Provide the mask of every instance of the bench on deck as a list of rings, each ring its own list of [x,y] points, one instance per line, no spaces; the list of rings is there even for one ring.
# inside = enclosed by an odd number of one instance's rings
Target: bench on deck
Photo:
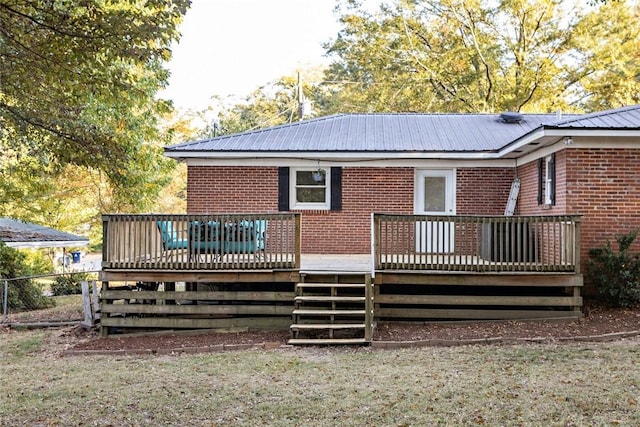
[[[200,255],[212,255],[215,257],[221,257],[228,254],[253,254],[258,255],[264,252],[265,248],[267,220],[241,220],[241,221],[222,223],[218,221],[212,221],[204,222],[194,221],[189,224],[189,234],[188,245],[190,257],[196,257]]]
[[[159,220],[155,222],[161,235],[162,247],[163,251],[186,249],[188,248],[189,241],[185,236],[181,239],[180,234],[184,234],[184,230],[180,230],[175,226],[174,221],[164,220]]]

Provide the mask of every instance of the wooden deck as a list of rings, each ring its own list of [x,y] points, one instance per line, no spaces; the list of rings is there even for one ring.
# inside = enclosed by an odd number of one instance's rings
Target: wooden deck
[[[105,249],[103,255],[102,332],[131,328],[180,329],[285,329],[294,324],[297,342],[306,344],[307,338],[297,335],[310,332],[328,342],[344,330],[359,330],[361,322],[353,322],[351,316],[366,312],[365,335],[357,337],[342,337],[345,343],[371,339],[374,322],[456,320],[580,318],[582,277],[579,267],[579,217],[429,217],[409,215],[372,215],[373,254],[300,254],[300,217],[296,214],[250,214],[244,215],[105,215]],[[166,238],[167,224],[171,224],[173,243],[167,244]],[[366,302],[371,311],[355,305],[353,298]],[[368,286],[362,287],[358,283],[371,283],[371,293]],[[318,335],[323,327],[328,336]],[[351,293],[343,296],[345,286]],[[297,306],[300,301],[310,306]]]

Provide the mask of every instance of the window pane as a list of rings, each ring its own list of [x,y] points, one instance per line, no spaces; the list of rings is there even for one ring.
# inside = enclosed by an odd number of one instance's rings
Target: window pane
[[[315,171],[297,171],[296,176],[296,185],[318,185],[323,186],[325,185],[326,173],[323,173],[319,175],[321,179],[318,181],[314,180],[314,175]]]
[[[297,202],[304,203],[325,203],[325,188],[324,187],[320,188],[297,188],[296,194],[297,198]]]
[[[444,212],[446,205],[446,177],[431,177],[427,176],[425,179],[424,192],[425,190],[424,205],[424,211],[429,212]]]

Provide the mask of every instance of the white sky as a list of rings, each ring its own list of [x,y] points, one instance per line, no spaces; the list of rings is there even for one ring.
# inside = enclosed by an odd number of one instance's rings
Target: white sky
[[[206,109],[212,95],[246,95],[261,86],[284,75],[292,75],[300,68],[327,63],[321,44],[335,37],[339,28],[334,12],[335,0],[193,0],[180,28],[182,35],[179,43],[172,48],[173,56],[169,66],[171,73],[168,88],[159,95],[164,98],[172,99],[176,107],[183,109]]]

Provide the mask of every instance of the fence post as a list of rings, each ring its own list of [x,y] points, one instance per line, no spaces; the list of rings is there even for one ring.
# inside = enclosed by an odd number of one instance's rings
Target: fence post
[[[3,315],[2,324],[4,324],[7,322],[8,312],[8,281],[6,278],[4,282],[3,304]]]
[[[93,319],[91,305],[91,301],[89,289],[88,281],[85,280],[81,282],[82,296],[83,307],[84,315],[84,320],[82,321],[82,325],[87,328],[93,327]]]

